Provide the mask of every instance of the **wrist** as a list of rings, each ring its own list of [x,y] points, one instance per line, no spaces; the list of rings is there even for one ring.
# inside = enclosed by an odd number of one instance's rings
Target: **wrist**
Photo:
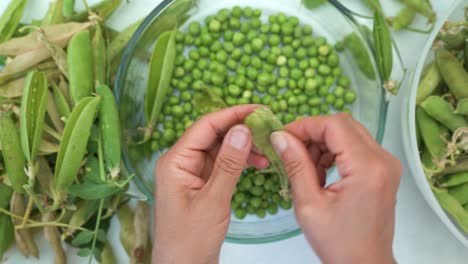
[[[152,263],[163,264],[201,264],[219,264],[219,252],[209,253],[204,253],[197,249],[193,248],[193,245],[189,245],[186,247],[182,245],[171,247],[166,247],[159,244],[155,243],[153,250],[153,254]]]

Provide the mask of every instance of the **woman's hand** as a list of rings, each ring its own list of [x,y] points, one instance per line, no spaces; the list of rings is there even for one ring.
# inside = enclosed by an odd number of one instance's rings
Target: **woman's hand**
[[[376,143],[366,130],[348,114],[338,114],[333,116],[326,116],[303,118],[286,126],[286,132],[274,132],[271,137],[272,142],[284,163],[289,176],[292,188],[296,217],[307,239],[324,263],[394,263],[392,248],[394,229],[396,193],[402,171],[400,162]],[[342,179],[324,189],[325,172],[334,162]]]
[[[230,203],[237,182],[243,169],[248,165],[264,168],[268,166],[268,160],[261,156],[252,152],[252,139],[249,129],[242,124],[245,117],[258,106],[252,105],[243,105],[208,114],[192,125],[171,149],[158,160],[156,167],[155,200],[155,241],[153,253],[153,263],[163,264],[168,263],[217,263],[221,246],[226,234],[230,219]]]

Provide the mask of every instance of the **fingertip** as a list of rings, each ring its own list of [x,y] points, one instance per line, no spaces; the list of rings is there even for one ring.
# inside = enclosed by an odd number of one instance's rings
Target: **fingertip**
[[[233,147],[238,150],[245,150],[250,147],[251,143],[251,137],[250,130],[244,125],[237,125],[233,127],[232,127],[229,132],[227,138],[227,143]]]

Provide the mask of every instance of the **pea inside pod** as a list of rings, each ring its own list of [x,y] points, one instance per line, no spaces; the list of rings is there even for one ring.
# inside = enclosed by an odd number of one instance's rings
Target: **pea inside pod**
[[[442,78],[439,71],[436,63],[432,61],[432,63],[428,65],[424,72],[419,84],[416,97],[416,104],[418,105],[422,102],[434,92],[442,81]]]

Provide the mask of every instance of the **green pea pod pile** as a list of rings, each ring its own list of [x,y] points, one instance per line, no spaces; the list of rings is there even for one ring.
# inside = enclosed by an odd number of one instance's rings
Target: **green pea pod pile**
[[[69,246],[78,248],[78,254],[102,261],[115,259],[106,238],[110,220],[120,205],[128,201],[127,188],[132,177],[121,168],[121,141],[119,115],[111,84],[116,74],[115,65],[119,65],[122,51],[140,22],[136,22],[119,33],[105,26],[106,19],[124,2],[120,0],[104,0],[89,7],[89,12],[75,12],[73,0],[56,0],[51,2],[45,17],[30,24],[19,24],[28,0],[13,0],[0,18],[0,56],[6,58],[0,71],[0,235],[0,262],[4,253],[14,242],[24,256],[39,257],[40,253],[33,237],[32,227],[40,230],[55,252],[54,263],[66,263],[67,256],[62,245],[62,237]],[[26,30],[19,34],[18,29],[26,26]]]
[[[463,231],[468,232],[468,161],[467,157],[468,147],[468,74],[464,66],[466,62],[466,49],[463,41],[456,40],[466,38],[465,21],[459,22],[447,22],[439,33],[434,46],[435,60],[430,62],[422,74],[419,85],[416,98],[416,121],[419,128],[418,132],[422,140],[418,145],[420,152],[422,164],[429,183],[435,196],[444,210],[453,217]],[[452,31],[448,27],[453,27]]]

